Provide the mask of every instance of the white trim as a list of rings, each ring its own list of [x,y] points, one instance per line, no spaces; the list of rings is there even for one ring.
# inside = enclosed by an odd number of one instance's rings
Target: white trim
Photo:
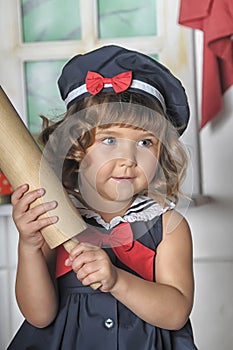
[[[160,92],[159,90],[147,83],[137,80],[133,80],[131,86],[133,88],[135,88],[141,90],[150,94],[154,96],[158,99],[161,104],[164,111],[166,114],[166,106],[165,101],[163,96]]]
[[[133,79],[131,86],[129,87],[141,90],[154,96],[158,99],[161,104],[164,111],[165,113],[166,111],[166,107],[164,98],[162,95],[156,88],[149,84],[138,80]],[[66,107],[71,101],[72,101],[79,96],[80,96],[88,91],[86,87],[86,84],[81,85],[81,86],[76,88],[69,93],[65,100]],[[107,88],[112,87],[112,84],[104,84],[104,88]]]
[[[66,106],[72,101],[79,96],[87,92],[86,85],[87,84],[84,84],[80,86],[81,87],[76,88],[69,93],[67,97],[64,101],[65,101]]]
[[[175,208],[175,204],[172,202],[167,203],[166,207],[163,208],[160,204],[154,201],[147,207],[148,203],[151,202],[151,198],[144,196],[139,195],[134,201],[123,216],[117,216],[112,219],[109,223],[104,220],[99,214],[88,208],[75,197],[73,195],[69,195],[75,207],[77,208],[81,215],[87,218],[94,218],[96,222],[106,229],[109,230],[116,226],[122,222],[127,222],[131,223],[141,221],[147,222],[152,220],[156,217],[158,217],[167,211]],[[133,206],[140,203],[145,202],[146,199],[148,201],[142,205],[140,211],[139,210],[138,206],[134,212]],[[131,211],[131,213],[127,214],[128,211]]]

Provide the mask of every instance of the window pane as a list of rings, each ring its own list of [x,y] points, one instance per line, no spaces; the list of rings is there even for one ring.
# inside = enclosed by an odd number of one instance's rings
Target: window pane
[[[29,130],[32,134],[36,134],[40,133],[41,129],[42,119],[38,116],[44,115],[50,119],[62,114],[65,112],[65,104],[61,99],[57,85],[57,81],[59,76],[61,72],[61,69],[65,62],[66,61],[62,60],[57,61],[49,61],[25,62],[25,77],[26,87],[27,103],[28,125]]]
[[[150,54],[149,56],[154,59],[154,60],[159,61],[159,55],[157,54]]]
[[[127,0],[129,1],[122,0],[114,1],[104,0],[98,0],[99,31],[99,38],[105,38],[143,36],[157,35],[156,8],[156,0]]]
[[[79,8],[79,0],[21,0],[22,18],[23,41],[26,42],[52,41],[61,40],[78,40],[81,36]]]

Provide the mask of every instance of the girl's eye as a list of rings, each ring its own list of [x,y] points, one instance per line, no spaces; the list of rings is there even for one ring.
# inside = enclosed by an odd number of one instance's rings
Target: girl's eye
[[[142,147],[148,147],[152,145],[153,144],[151,140],[149,139],[143,139],[139,141],[138,140],[138,145]]]
[[[113,137],[108,137],[104,139],[103,138],[102,142],[107,145],[115,145],[116,143],[116,139]]]

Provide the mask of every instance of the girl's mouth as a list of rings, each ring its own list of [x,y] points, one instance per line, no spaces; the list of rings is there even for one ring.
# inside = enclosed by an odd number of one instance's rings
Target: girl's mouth
[[[136,177],[121,176],[123,177],[113,177],[111,178],[115,181],[120,181],[118,182],[124,181],[133,182],[135,178]]]

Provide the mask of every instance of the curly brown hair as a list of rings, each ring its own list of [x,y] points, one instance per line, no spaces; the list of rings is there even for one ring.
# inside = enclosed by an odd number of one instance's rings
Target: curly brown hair
[[[124,92],[119,94],[111,93],[101,93],[96,96],[92,96],[76,102],[70,107],[62,119],[54,122],[49,121],[43,116],[43,124],[44,128],[40,136],[40,140],[42,144],[48,151],[46,156],[50,161],[57,162],[60,158],[62,169],[62,181],[64,186],[68,192],[77,195],[78,180],[79,172],[79,165],[85,155],[86,149],[93,144],[95,137],[95,131],[97,127],[106,128],[113,124],[123,127],[127,127],[138,128],[152,132],[160,142],[159,166],[156,172],[155,177],[145,190],[141,194],[150,196],[160,203],[164,203],[167,200],[177,203],[179,195],[182,194],[180,188],[186,172],[187,164],[187,155],[184,147],[179,138],[178,132],[165,115],[159,103],[155,100],[141,94],[137,94],[128,92]]]

